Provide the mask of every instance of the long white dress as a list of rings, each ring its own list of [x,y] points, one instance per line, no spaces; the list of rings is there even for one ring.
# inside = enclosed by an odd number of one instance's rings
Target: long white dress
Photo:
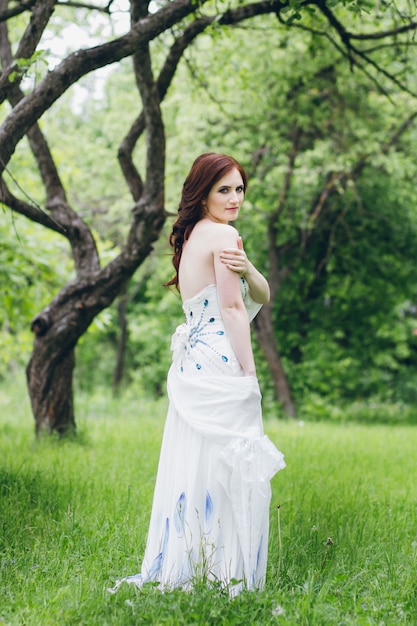
[[[169,406],[161,450],[146,549],[140,573],[119,580],[111,591],[115,591],[123,581],[140,586],[148,582],[158,583],[161,590],[177,588],[190,589],[197,580],[228,587],[231,596],[244,589],[261,589],[265,579],[269,530],[270,480],[277,471],[285,467],[283,456],[263,432],[261,409],[261,396],[257,378],[245,377],[226,334],[217,299],[217,288],[213,283],[182,304],[187,322],[178,327],[172,338],[173,361],[168,376]],[[261,308],[250,300],[246,281],[242,280],[242,294],[250,320]]]

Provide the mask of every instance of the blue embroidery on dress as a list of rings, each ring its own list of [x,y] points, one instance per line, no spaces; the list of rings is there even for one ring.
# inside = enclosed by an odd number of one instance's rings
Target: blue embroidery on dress
[[[166,518],[165,526],[165,530],[163,539],[161,552],[156,556],[149,570],[148,576],[151,581],[157,574],[161,568],[166,551],[168,543],[169,535],[169,518]]]
[[[201,344],[214,353],[223,360],[226,364],[229,360],[227,356],[220,353],[210,344],[209,338],[215,334],[221,336],[226,333],[223,331],[210,331],[207,325],[212,324],[216,321],[216,317],[210,317],[208,321],[205,321],[205,309],[209,304],[209,299],[206,298],[203,302],[204,307],[197,322],[192,324],[193,320],[193,312],[189,311],[189,323],[191,327],[190,329],[188,341],[189,355],[192,359],[192,354],[189,353],[199,344]],[[197,370],[202,370],[202,365],[195,361],[195,366]],[[183,371],[182,363],[181,365],[180,370]]]
[[[256,570],[256,572],[259,566],[260,558],[262,549],[263,541],[263,535],[261,535],[260,541],[257,554]]]
[[[182,492],[175,506],[174,518],[174,522],[177,533],[177,535],[179,538],[183,536],[184,530],[186,510],[186,496],[184,492]]]
[[[212,528],[213,510],[213,502],[210,494],[207,490],[206,494],[205,511],[205,527],[204,531],[206,535],[210,533]]]

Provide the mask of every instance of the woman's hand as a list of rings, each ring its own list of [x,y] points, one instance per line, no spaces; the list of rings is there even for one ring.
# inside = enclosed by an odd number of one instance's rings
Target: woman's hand
[[[241,237],[239,236],[237,240],[237,248],[228,248],[223,250],[220,254],[220,260],[231,270],[238,273],[243,277],[249,271],[250,265],[246,254],[243,247],[243,242]]]
[[[237,248],[227,248],[223,249],[219,256],[221,262],[225,264],[228,269],[244,277],[249,286],[249,292],[254,302],[261,304],[265,304],[269,302],[270,294],[269,286],[267,281],[248,259],[243,247],[243,242],[240,235],[237,240]]]

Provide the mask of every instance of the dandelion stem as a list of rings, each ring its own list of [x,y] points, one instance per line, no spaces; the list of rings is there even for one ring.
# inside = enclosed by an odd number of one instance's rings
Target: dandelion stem
[[[321,569],[323,569],[326,563],[329,553],[330,547],[334,545],[333,539],[329,537],[326,543],[326,551],[321,565]]]

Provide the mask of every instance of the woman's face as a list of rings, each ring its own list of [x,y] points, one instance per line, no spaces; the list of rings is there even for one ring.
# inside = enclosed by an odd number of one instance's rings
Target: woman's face
[[[215,222],[226,224],[237,219],[239,211],[244,199],[244,184],[241,175],[238,170],[234,168],[214,184],[209,193],[203,205],[205,209],[205,217]]]

